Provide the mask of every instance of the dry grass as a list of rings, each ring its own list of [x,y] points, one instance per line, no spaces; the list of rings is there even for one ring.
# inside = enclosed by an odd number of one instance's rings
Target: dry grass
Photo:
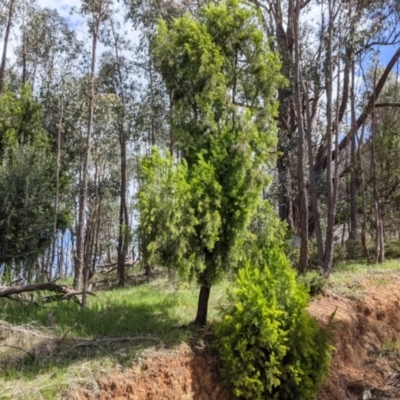
[[[97,389],[97,378],[116,368],[131,366],[147,349],[171,348],[184,341],[193,341],[200,340],[195,329],[189,325],[195,315],[198,293],[198,287],[185,285],[178,288],[162,278],[157,280],[123,289],[102,290],[95,298],[90,298],[84,312],[73,302],[64,302],[39,305],[2,299],[0,319],[0,370],[5,372],[0,375],[0,399],[14,400],[23,399],[35,400],[68,398],[77,386],[88,388],[93,394]],[[210,303],[210,321],[217,316],[216,308],[225,299],[225,290],[229,283],[225,281],[213,288]]]

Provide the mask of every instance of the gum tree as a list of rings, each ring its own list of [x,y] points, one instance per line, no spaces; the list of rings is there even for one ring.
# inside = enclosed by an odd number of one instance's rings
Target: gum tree
[[[138,197],[140,220],[139,230],[143,240],[142,249],[145,260],[178,269],[182,276],[196,278],[200,286],[196,325],[206,325],[210,287],[222,272],[238,264],[243,257],[242,246],[249,223],[261,199],[261,193],[267,179],[262,169],[271,158],[271,148],[276,145],[276,130],[275,121],[277,106],[275,99],[276,89],[283,81],[278,56],[269,49],[268,42],[262,31],[258,14],[250,4],[236,0],[228,0],[215,5],[210,3],[200,11],[197,18],[187,14],[169,24],[160,20],[153,49],[156,65],[172,98],[171,126],[180,158],[175,160],[168,154],[154,149],[150,157],[142,163],[142,185]]]

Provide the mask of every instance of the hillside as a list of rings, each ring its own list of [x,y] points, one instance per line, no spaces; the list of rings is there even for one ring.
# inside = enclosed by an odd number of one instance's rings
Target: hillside
[[[20,313],[18,323],[13,315],[7,317],[11,322],[2,321],[0,327],[1,336],[0,363],[6,374],[0,378],[0,399],[48,399],[95,400],[118,399],[145,400],[177,399],[198,400],[231,400],[229,393],[224,389],[218,376],[218,362],[212,350],[212,331],[208,329],[197,331],[187,325],[194,313],[196,301],[196,291],[189,287],[175,290],[163,278],[128,289],[98,291],[96,298],[90,299],[87,313],[82,316],[76,308],[56,305],[50,306],[41,311]],[[323,327],[334,312],[335,348],[330,377],[319,393],[319,400],[387,399],[400,398],[400,376],[398,370],[400,362],[400,279],[399,262],[387,263],[384,268],[360,266],[333,274],[327,288],[311,302],[309,310]],[[224,302],[226,288],[229,282],[223,282],[215,288],[211,301],[213,310],[211,321],[216,318],[215,309]],[[73,325],[66,329],[67,318],[79,325],[86,323],[84,331]],[[58,321],[57,330],[51,325]],[[139,310],[144,314],[138,318]]]

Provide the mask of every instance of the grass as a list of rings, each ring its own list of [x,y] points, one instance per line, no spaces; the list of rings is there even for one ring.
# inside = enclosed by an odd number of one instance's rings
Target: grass
[[[67,388],[76,384],[94,385],[96,374],[107,371],[118,365],[123,367],[130,366],[146,348],[170,348],[182,342],[200,340],[196,330],[189,324],[195,317],[198,295],[198,289],[195,285],[176,288],[163,277],[152,282],[121,289],[102,290],[89,297],[86,309],[82,311],[76,303],[63,301],[59,303],[41,304],[34,302],[22,302],[0,299],[0,343],[0,369],[6,373],[0,375],[0,399],[56,399]],[[209,308],[209,321],[216,320],[218,308],[224,301],[229,282],[226,280],[212,287]]]
[[[329,286],[340,294],[352,298],[356,298],[363,294],[365,290],[363,283],[363,279],[367,277],[374,280],[375,284],[384,286],[389,283],[387,276],[388,272],[400,272],[400,260],[389,260],[382,264],[368,264],[365,262],[348,262],[342,263],[334,267],[334,269],[329,280]]]
[[[202,336],[189,324],[195,317],[199,288],[187,284],[175,285],[163,277],[147,283],[133,279],[129,288],[111,288],[115,278],[107,275],[106,290],[97,291],[95,296],[90,296],[85,310],[81,311],[78,305],[72,302],[41,304],[32,301],[31,295],[26,295],[24,303],[0,298],[0,372],[0,399],[57,399],[77,385],[95,389],[97,384],[96,379],[100,374],[106,374],[117,366],[121,368],[129,367],[147,350],[173,347],[185,340],[201,344]],[[365,263],[347,262],[336,266],[328,282],[329,287],[337,293],[356,298],[364,292],[363,280],[367,276],[373,278],[376,284],[384,286],[391,280],[387,273],[400,271],[400,261],[393,260],[381,265],[369,265]],[[212,287],[209,308],[209,322],[215,321],[218,317],[218,310],[226,301],[226,289],[233,283],[226,279]]]

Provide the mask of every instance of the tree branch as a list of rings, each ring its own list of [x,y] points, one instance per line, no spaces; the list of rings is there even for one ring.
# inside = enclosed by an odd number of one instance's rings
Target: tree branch
[[[393,56],[384,71],[376,85],[375,89],[369,98],[367,103],[364,108],[363,112],[361,114],[358,118],[355,124],[350,130],[346,136],[342,139],[337,150],[332,151],[332,161],[347,147],[351,140],[358,130],[366,121],[372,110],[374,106],[376,106],[375,102],[382,90],[389,75],[389,74],[400,57],[400,47]],[[320,173],[327,168],[327,154],[315,165],[315,170],[318,175]]]

